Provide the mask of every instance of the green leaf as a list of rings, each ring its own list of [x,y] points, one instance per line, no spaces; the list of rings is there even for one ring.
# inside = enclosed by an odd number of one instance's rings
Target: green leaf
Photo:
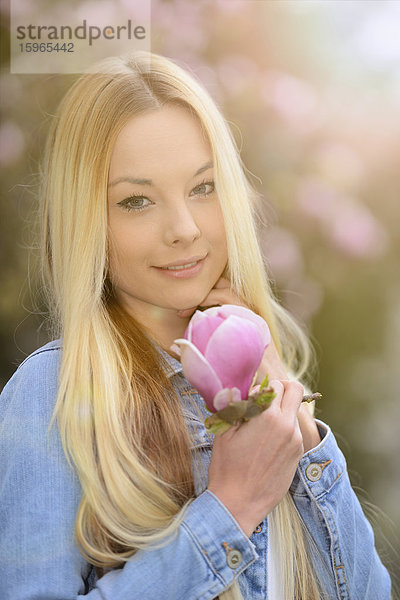
[[[218,414],[214,414],[214,415],[205,419],[205,426],[209,433],[217,435],[221,434],[228,430],[232,425],[231,423],[228,423],[216,415]]]
[[[260,390],[263,390],[264,388],[268,388],[269,384],[269,378],[268,374],[266,374],[264,379],[260,385]]]
[[[245,420],[249,420],[257,416],[263,412],[268,407],[264,407],[259,405],[258,406],[256,402],[253,401],[248,403],[247,409],[245,415]]]
[[[215,413],[222,420],[228,423],[233,424],[239,420],[245,415],[247,407],[248,402],[247,400],[243,400],[238,402],[232,402],[226,407]]]
[[[267,409],[276,395],[272,387],[268,388],[268,375],[266,375],[260,387],[259,391],[249,396],[248,400],[242,400],[238,402],[231,402],[224,408],[205,419],[205,425],[207,430],[211,433],[217,435],[221,434],[228,430],[231,426],[240,425],[259,415]]]
[[[275,398],[277,394],[271,390],[272,391],[266,391],[262,393],[258,396],[256,396],[256,403],[259,405],[267,405],[269,406],[274,398]]]

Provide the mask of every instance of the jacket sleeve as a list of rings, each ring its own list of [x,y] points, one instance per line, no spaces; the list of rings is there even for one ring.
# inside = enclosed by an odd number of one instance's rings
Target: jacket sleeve
[[[4,600],[70,600],[84,597],[93,600],[153,600],[158,597],[167,600],[206,600],[214,598],[231,585],[235,578],[257,559],[257,554],[252,543],[220,501],[210,491],[205,491],[189,504],[177,532],[161,547],[138,552],[120,569],[112,570],[96,581],[91,567],[81,556],[74,539],[74,522],[81,495],[79,482],[65,459],[56,424],[49,432],[48,427],[56,398],[58,353],[49,350],[35,354],[23,363],[3,390],[0,403],[0,597]]]
[[[330,599],[339,600],[389,600],[391,584],[388,572],[381,562],[375,548],[373,531],[350,484],[345,460],[329,427],[320,421],[316,420],[322,439],[321,443],[302,457],[291,490],[295,504],[310,534],[310,552],[321,576],[322,583]]]

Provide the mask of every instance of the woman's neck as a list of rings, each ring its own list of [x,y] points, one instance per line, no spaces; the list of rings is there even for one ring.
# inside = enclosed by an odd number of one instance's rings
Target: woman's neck
[[[189,322],[189,318],[182,319],[182,318],[176,316],[175,319],[171,318],[165,322],[158,322],[158,327],[154,327],[152,322],[151,327],[147,326],[147,328],[153,340],[163,349],[168,352],[170,352],[170,348],[175,339],[183,338],[186,329]]]
[[[182,338],[189,323],[190,317],[180,318],[175,309],[167,309],[154,306],[142,311],[139,310],[131,311],[126,307],[127,312],[131,314],[147,331],[150,337],[163,349],[168,352],[175,339]]]

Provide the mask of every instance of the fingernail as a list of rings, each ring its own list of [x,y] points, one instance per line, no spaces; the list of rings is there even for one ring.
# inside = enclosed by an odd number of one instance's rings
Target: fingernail
[[[173,344],[170,346],[170,350],[179,356],[181,355],[181,351],[178,345],[177,344]]]

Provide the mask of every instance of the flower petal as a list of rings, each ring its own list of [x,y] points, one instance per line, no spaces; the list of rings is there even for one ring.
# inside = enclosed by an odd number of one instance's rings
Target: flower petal
[[[191,337],[190,341],[195,345],[200,352],[204,355],[208,342],[211,336],[217,328],[219,326],[223,323],[225,319],[219,316],[213,316],[209,315],[204,318],[197,320],[193,325],[191,331]]]
[[[194,314],[192,316],[186,329],[184,334],[184,338],[190,341],[191,341],[192,331],[194,325],[203,319],[207,317],[207,315],[203,314],[207,311],[202,311],[196,310]]]
[[[196,324],[203,319],[210,316],[219,316],[225,318],[231,315],[235,315],[250,320],[259,328],[265,343],[265,348],[269,345],[271,338],[270,332],[267,324],[263,318],[248,308],[240,305],[236,305],[224,304],[225,305],[212,307],[203,311],[197,310],[192,317],[186,330],[184,337],[190,341],[192,341],[192,330],[195,324]]]
[[[213,412],[217,411],[214,407],[213,400],[222,387],[220,380],[212,367],[192,343],[184,339],[178,339],[173,341],[180,347],[181,353],[181,362],[184,374],[188,380],[198,391],[205,401],[208,407]]]
[[[235,305],[222,305],[219,309],[217,315],[227,318],[228,316],[233,315],[249,320],[254,323],[257,327],[267,348],[271,340],[271,336],[268,325],[264,319],[259,315],[258,315],[251,310],[243,306]]]
[[[239,389],[235,387],[236,388],[224,388],[218,392],[214,398],[214,406],[217,411],[221,410],[227,406],[232,402],[236,402],[241,401],[241,394]]]
[[[255,324],[250,320],[231,315],[213,333],[207,346],[205,357],[216,373],[223,387],[231,388],[236,387],[240,389],[242,399],[246,399],[255,373],[261,361],[265,347],[263,338]]]

